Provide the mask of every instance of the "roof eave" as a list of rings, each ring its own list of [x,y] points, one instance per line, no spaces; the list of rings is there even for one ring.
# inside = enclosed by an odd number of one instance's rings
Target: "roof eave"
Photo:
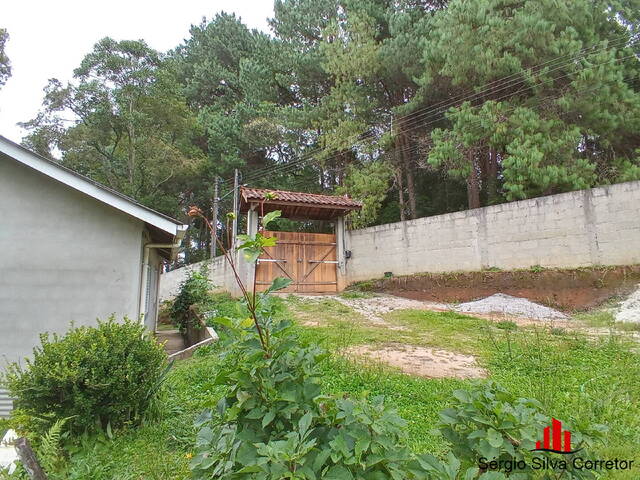
[[[166,232],[175,237],[185,226],[179,222],[144,206],[139,204],[133,200],[65,167],[43,157],[27,149],[4,137],[0,136],[0,151],[16,161],[69,187],[81,192],[118,210]]]

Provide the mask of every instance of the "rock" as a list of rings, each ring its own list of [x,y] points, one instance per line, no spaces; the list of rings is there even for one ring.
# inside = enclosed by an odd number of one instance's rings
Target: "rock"
[[[541,320],[567,320],[569,317],[565,314],[557,310],[532,302],[528,299],[516,297],[500,293],[498,293],[480,300],[460,304],[455,307],[456,311],[463,313],[492,314],[498,313],[510,316]]]
[[[628,298],[621,303],[618,311],[615,316],[615,321],[626,323],[640,323],[640,284],[637,290],[631,294]]]

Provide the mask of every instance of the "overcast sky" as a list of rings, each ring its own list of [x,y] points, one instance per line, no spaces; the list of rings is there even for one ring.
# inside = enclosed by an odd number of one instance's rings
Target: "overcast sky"
[[[273,0],[184,0],[178,1],[156,0],[110,0],[106,2],[97,2],[73,0],[0,0],[0,27],[6,28],[10,35],[6,50],[12,64],[12,75],[0,92],[0,134],[19,143],[24,133],[15,123],[32,119],[41,105],[43,89],[50,77],[65,81],[71,78],[73,70],[99,39],[109,36],[117,40],[130,39],[143,39],[153,48],[164,51],[175,47],[187,37],[190,25],[199,23],[204,16],[210,19],[219,11],[234,12],[250,27],[268,31],[267,19],[273,15]]]

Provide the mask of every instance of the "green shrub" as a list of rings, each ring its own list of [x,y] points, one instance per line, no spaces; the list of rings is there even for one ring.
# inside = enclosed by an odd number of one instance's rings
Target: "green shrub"
[[[208,276],[208,270],[204,267],[199,271],[193,270],[189,272],[187,278],[181,283],[179,292],[174,301],[171,307],[170,314],[171,319],[181,332],[185,332],[190,318],[189,313],[189,308],[193,305],[206,302],[212,286]]]
[[[452,453],[466,465],[478,465],[480,460],[484,462],[496,460],[508,465],[522,460],[527,468],[518,472],[526,478],[539,478],[531,467],[533,457],[550,456],[546,453],[532,452],[545,427],[551,424],[551,418],[542,412],[542,406],[536,399],[517,398],[493,381],[479,382],[472,388],[465,390],[455,390],[454,395],[455,399],[451,406],[440,413],[441,421],[439,430],[452,446]],[[572,431],[572,443],[575,448],[586,449],[580,452],[581,457],[590,458],[588,449],[604,430],[603,426],[595,425],[590,427],[581,425],[582,432],[565,423],[565,428]],[[563,479],[590,479],[595,477],[590,470],[573,469],[571,464],[563,473]]]
[[[226,386],[226,393],[217,406],[216,412],[205,411],[197,421],[199,429],[191,469],[196,479],[314,479],[453,479],[458,475],[461,465],[455,458],[444,463],[429,455],[414,456],[406,445],[406,423],[379,396],[372,399],[322,395],[321,389],[321,372],[318,367],[327,354],[317,347],[303,345],[292,332],[291,322],[279,320],[273,298],[260,293],[257,298],[260,333],[248,313],[236,319],[218,317],[217,322],[228,330],[227,344],[220,347],[222,360],[218,366],[214,383]],[[473,475],[478,469],[472,466],[469,470]]]
[[[98,323],[97,327],[84,326],[72,329],[64,336],[41,334],[41,345],[33,349],[33,359],[25,359],[25,368],[14,362],[9,366],[4,379],[10,393],[15,399],[16,417],[20,419],[31,419],[34,423],[28,427],[42,433],[49,429],[57,420],[66,419],[69,429],[76,432],[104,428],[115,428],[125,424],[139,422],[159,388],[167,370],[167,357],[161,345],[148,335],[142,324],[125,318],[121,323],[110,317],[107,321]]]

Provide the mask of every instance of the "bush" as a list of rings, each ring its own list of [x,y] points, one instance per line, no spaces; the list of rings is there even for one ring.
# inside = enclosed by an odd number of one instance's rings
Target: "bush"
[[[11,395],[15,398],[16,418],[36,422],[28,427],[42,433],[49,429],[57,420],[66,419],[68,428],[76,432],[105,428],[113,428],[140,421],[160,386],[167,370],[167,357],[161,345],[148,335],[143,325],[125,318],[121,324],[111,317],[105,322],[99,322],[97,327],[84,327],[73,328],[64,336],[41,334],[41,346],[33,349],[33,359],[26,359],[24,368],[15,362],[8,367],[4,380]]]
[[[204,411],[196,425],[200,428],[191,465],[194,478],[279,480],[285,478],[303,480],[328,479],[388,479],[405,480],[450,479],[463,474],[460,462],[453,458],[444,463],[429,455],[415,456],[406,445],[406,422],[378,396],[373,399],[323,395],[321,391],[321,374],[318,366],[327,354],[317,347],[303,345],[292,332],[291,322],[276,319],[277,307],[267,294],[259,294],[257,298],[261,332],[257,329],[246,312],[237,319],[225,318],[216,319],[230,332],[226,344],[221,350],[222,360],[213,383],[227,386],[225,395],[218,404],[216,411]],[[477,468],[471,467],[468,474],[476,474]]]
[[[551,456],[547,453],[532,452],[544,428],[551,424],[551,417],[543,413],[543,406],[536,399],[518,398],[493,381],[479,382],[468,390],[455,390],[452,405],[440,413],[441,420],[439,430],[452,446],[452,453],[466,465],[477,465],[479,461],[496,461],[512,465],[516,462],[524,462],[526,468],[518,472],[525,478],[537,478],[536,473],[531,467],[533,457]],[[576,426],[563,422],[566,429],[572,430],[572,444],[578,448],[583,449],[579,455],[584,458],[591,458],[588,450],[601,435],[605,427],[598,425],[591,426],[583,425]],[[593,472],[574,468],[569,461],[569,468],[563,472],[563,479],[588,479],[595,478]]]
[[[206,268],[203,268],[199,271],[193,270],[189,272],[188,277],[180,284],[180,290],[172,305],[170,313],[171,319],[181,333],[185,333],[190,318],[189,313],[189,308],[193,305],[207,301],[211,287],[211,283],[208,277],[208,272]]]

